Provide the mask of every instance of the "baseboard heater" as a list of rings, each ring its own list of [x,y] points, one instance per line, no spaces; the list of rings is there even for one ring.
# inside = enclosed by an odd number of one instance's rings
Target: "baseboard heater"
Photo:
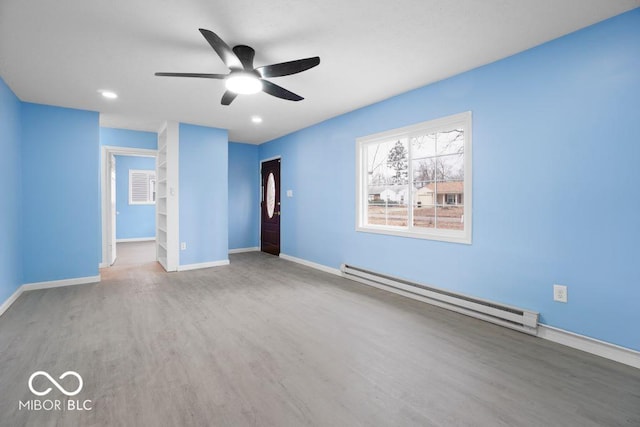
[[[539,313],[478,298],[416,283],[410,281],[342,263],[341,269],[343,277],[379,288],[397,293],[434,305],[503,326],[537,336],[537,329]]]

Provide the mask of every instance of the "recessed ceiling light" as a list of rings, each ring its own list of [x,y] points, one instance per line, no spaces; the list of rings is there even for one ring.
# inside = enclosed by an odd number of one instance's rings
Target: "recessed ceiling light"
[[[97,91],[101,93],[103,97],[110,99],[115,99],[119,96],[114,92],[106,90],[98,90],[100,91]]]
[[[263,119],[261,117],[257,116],[253,116],[251,119],[252,122],[258,124],[258,123],[262,123]]]
[[[226,88],[230,91],[239,94],[253,94],[258,92],[262,90],[262,82],[254,75],[249,73],[241,72],[236,72],[226,79],[225,84]]]

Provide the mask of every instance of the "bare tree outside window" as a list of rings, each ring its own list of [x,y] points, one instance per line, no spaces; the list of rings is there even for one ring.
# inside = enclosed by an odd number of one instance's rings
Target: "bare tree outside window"
[[[369,223],[379,225],[407,227],[408,221],[408,166],[409,162],[408,155],[407,141],[395,139],[373,144],[367,149],[368,159],[368,193],[367,198]]]
[[[396,172],[391,178],[391,182],[394,184],[406,184],[408,177],[408,153],[405,145],[398,140],[389,152],[387,156],[387,160],[390,168]]]

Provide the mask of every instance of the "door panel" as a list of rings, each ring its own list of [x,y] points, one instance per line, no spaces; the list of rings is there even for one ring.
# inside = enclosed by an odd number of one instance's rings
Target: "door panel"
[[[110,256],[109,265],[114,265],[117,256],[116,249],[116,160],[113,154],[110,157],[109,167],[110,181],[110,218],[111,216],[110,224],[109,247]]]
[[[280,216],[281,212],[280,205],[280,159],[262,163],[261,182],[261,251],[276,255],[280,255]]]

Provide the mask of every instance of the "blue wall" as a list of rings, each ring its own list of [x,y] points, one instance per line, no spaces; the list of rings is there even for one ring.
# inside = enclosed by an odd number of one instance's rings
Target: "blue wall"
[[[21,236],[20,231],[21,197],[21,157],[20,152],[21,130],[21,102],[0,77],[0,153],[0,194],[2,194],[2,204],[0,208],[0,257],[0,305],[22,284]]]
[[[99,113],[28,103],[22,103],[22,224],[24,283],[30,283],[93,276],[97,275],[101,252],[100,242],[99,133]]]
[[[187,249],[180,251],[180,265],[196,264],[228,260],[228,135],[226,130],[183,124],[179,125],[179,241],[187,243]]]
[[[129,205],[129,170],[148,170],[155,171],[155,158],[131,156],[116,156],[116,162],[116,239],[155,238],[156,231],[155,226],[156,217],[155,210],[155,205]]]
[[[229,169],[228,174],[229,190],[229,249],[251,248],[259,246],[259,218],[260,178],[259,147],[254,145],[229,142]]]
[[[327,121],[260,146],[261,159],[282,155],[282,191],[293,189],[294,198],[282,197],[282,252],[335,268],[344,262],[489,299],[541,311],[541,322],[640,351],[640,272],[637,262],[640,234],[638,184],[640,180],[640,146],[635,125],[640,115],[640,8],[630,12],[514,56]],[[355,232],[355,138],[468,110],[473,111],[473,245],[465,245]],[[568,284],[569,303],[563,304],[552,301],[552,284]]]
[[[100,145],[119,147],[127,147],[157,150],[157,133],[132,130],[100,127]]]

